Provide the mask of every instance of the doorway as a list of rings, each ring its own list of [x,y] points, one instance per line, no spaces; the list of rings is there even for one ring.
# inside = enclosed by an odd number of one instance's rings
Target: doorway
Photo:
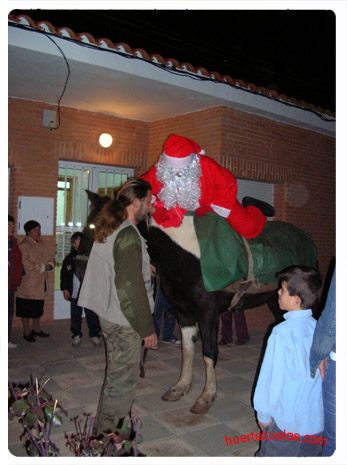
[[[86,223],[89,207],[89,203],[86,190],[92,191],[102,195],[107,195],[111,196],[114,188],[118,187],[122,184],[130,177],[134,175],[134,169],[113,166],[101,165],[63,161],[59,161],[59,166],[57,186],[56,242],[56,253],[54,305],[54,319],[62,319],[70,317],[70,303],[64,300],[62,291],[60,289],[60,271],[64,257],[70,252],[70,238],[74,232],[81,231]]]

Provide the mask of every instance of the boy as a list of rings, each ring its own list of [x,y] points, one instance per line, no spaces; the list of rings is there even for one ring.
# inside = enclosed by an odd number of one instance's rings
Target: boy
[[[322,437],[323,427],[322,383],[319,374],[312,379],[310,375],[309,358],[316,321],[313,317],[311,309],[317,302],[320,294],[321,282],[319,272],[313,268],[302,266],[291,266],[279,273],[280,288],[278,292],[279,297],[278,301],[281,309],[287,312],[284,316],[286,321],[274,327],[268,341],[254,395],[254,407],[256,411],[259,425],[263,432],[261,446],[255,456],[319,456],[321,452],[321,441],[312,440],[312,436]]]
[[[75,232],[71,237],[71,251],[65,258],[62,265],[60,279],[61,277],[61,290],[63,291],[64,299],[71,302],[71,321],[72,343],[73,346],[77,346],[81,344],[82,333],[81,329],[82,325],[82,318],[83,308],[77,305],[77,301],[80,287],[80,282],[75,273],[75,259],[83,234],[80,232]],[[87,324],[89,331],[89,335],[93,344],[98,346],[100,343],[100,327],[97,315],[91,310],[84,308]]]

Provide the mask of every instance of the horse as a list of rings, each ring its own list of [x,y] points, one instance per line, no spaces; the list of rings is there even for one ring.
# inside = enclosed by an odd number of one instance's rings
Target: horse
[[[218,340],[219,314],[229,309],[236,312],[266,304],[272,313],[276,322],[282,321],[282,313],[278,307],[277,284],[268,286],[259,286],[255,291],[251,289],[253,283],[246,280],[235,290],[232,284],[224,289],[210,291],[206,290],[197,240],[192,217],[185,217],[182,227],[165,229],[156,224],[149,225],[146,233],[148,245],[148,250],[152,264],[155,268],[160,280],[160,284],[177,317],[182,335],[182,359],[181,372],[178,381],[165,392],[161,398],[166,401],[176,401],[190,390],[192,381],[194,350],[198,329],[202,344],[202,352],[205,365],[205,386],[189,411],[193,413],[200,414],[207,413],[216,398],[217,393],[215,369],[218,357]],[[101,197],[94,193],[87,191],[91,206],[86,233],[87,239],[81,241],[81,256],[88,256],[92,246],[90,228],[103,204],[108,201],[110,197]],[[311,247],[314,255],[316,253],[315,246],[311,238],[302,232],[305,237],[307,247]],[[76,268],[84,269],[86,260],[80,260],[76,256]],[[291,226],[296,233],[301,234],[301,230]]]

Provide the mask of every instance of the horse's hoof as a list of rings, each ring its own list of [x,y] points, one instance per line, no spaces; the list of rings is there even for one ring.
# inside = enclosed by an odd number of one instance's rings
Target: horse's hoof
[[[190,411],[195,414],[204,414],[208,412],[211,406],[212,406],[216,396],[213,396],[213,397],[207,400],[201,399],[197,399],[193,406],[191,407]]]
[[[174,387],[169,389],[168,391],[161,396],[161,399],[165,401],[176,401],[180,399],[184,394],[189,392],[190,388],[190,386],[184,389],[179,389]]]

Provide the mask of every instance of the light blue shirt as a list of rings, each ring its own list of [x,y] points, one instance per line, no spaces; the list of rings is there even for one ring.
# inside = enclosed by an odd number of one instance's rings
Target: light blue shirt
[[[285,321],[274,328],[268,340],[266,350],[254,395],[254,408],[257,412],[258,420],[263,423],[268,423],[273,418],[280,429],[288,432],[297,433],[302,436],[322,432],[323,426],[322,380],[318,372],[313,379],[310,375],[309,357],[316,321],[312,316],[312,310],[289,311],[284,315]]]

